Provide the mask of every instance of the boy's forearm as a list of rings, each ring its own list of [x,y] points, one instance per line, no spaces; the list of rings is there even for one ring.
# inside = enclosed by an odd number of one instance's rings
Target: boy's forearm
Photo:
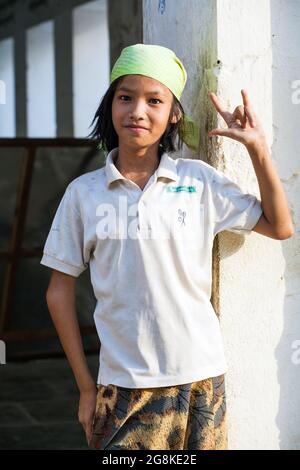
[[[247,149],[256,173],[260,191],[262,207],[266,218],[279,232],[283,230],[293,233],[294,229],[289,208],[287,199],[282,184],[274,166],[270,152],[267,143],[259,143],[256,145],[248,146]]]
[[[63,292],[55,293],[47,292],[47,304],[54,324],[66,355],[74,374],[80,392],[83,392],[95,387],[95,383],[89,370],[83,348],[82,340],[78,323],[75,304],[75,293],[67,291],[61,291]]]

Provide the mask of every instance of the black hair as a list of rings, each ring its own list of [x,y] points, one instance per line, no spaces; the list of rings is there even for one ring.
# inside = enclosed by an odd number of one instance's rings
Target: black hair
[[[124,78],[122,75],[112,82],[106,92],[103,96],[97,109],[90,127],[96,122],[88,138],[99,140],[99,148],[101,148],[108,152],[114,148],[119,146],[119,139],[112,122],[112,103],[117,86],[120,80]],[[165,131],[161,137],[158,149],[159,157],[165,152],[171,153],[182,148],[183,142],[181,135],[183,128],[184,110],[180,102],[172,92],[173,100],[167,126]],[[174,113],[176,116],[180,117],[175,124],[170,122],[170,121]],[[176,137],[178,141],[176,145]]]

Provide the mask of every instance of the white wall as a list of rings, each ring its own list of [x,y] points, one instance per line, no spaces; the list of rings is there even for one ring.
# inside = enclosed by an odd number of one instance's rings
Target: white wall
[[[91,131],[90,125],[102,96],[109,85],[110,64],[109,59],[109,43],[107,9],[107,4],[106,0],[97,0],[73,9],[73,69],[74,105],[74,133],[75,137],[86,137]]]
[[[211,60],[212,51],[215,50],[216,42],[215,36],[216,16],[215,2],[211,0],[203,0],[167,1],[154,2],[150,0],[143,0],[143,32],[144,42],[161,45],[172,49],[182,60],[187,72],[187,82],[181,98],[185,112],[201,124],[201,112],[206,102],[206,96],[202,93],[206,93],[207,82],[210,78],[210,70],[206,70]],[[184,145],[181,151],[176,152],[173,156],[193,158],[190,150]],[[206,159],[206,155],[202,155],[202,159]],[[202,126],[201,132],[205,131]]]
[[[56,137],[55,91],[55,74],[54,51],[53,28],[53,21],[46,21],[27,30],[26,38],[27,86],[27,109],[28,137]]]
[[[15,137],[16,128],[15,127],[15,88],[13,58],[13,49],[14,45],[12,37],[4,40],[0,41],[0,107],[0,137]]]
[[[299,315],[299,232],[294,238],[284,241],[277,241],[252,233],[242,248],[238,249],[239,240],[227,234],[221,235],[221,295],[222,325],[230,367],[227,382],[231,449],[300,449],[300,408],[297,396],[300,385],[300,366],[292,361],[292,341],[300,338]],[[218,57],[222,63],[218,91],[232,109],[238,104],[240,88],[248,89],[255,109],[262,121],[271,147],[273,162],[282,181],[293,213],[295,226],[299,228],[299,177],[299,160],[296,149],[299,138],[299,108],[291,102],[291,83],[299,77],[300,64],[299,41],[299,27],[300,3],[293,1],[230,1],[218,0]],[[242,158],[246,157],[251,166],[247,152],[239,152],[235,145],[224,141],[222,146],[226,171],[247,189],[252,187],[257,192],[257,185],[251,185],[253,171],[246,175]]]
[[[273,130],[274,134],[273,155],[279,170],[288,198],[296,230],[296,234],[291,240],[281,243],[283,256],[286,264],[284,273],[285,295],[283,299],[281,314],[283,324],[279,340],[276,346],[275,355],[277,363],[277,378],[280,387],[276,423],[279,430],[279,443],[281,448],[300,449],[300,407],[299,402],[300,380],[300,243],[299,235],[300,225],[300,181],[299,177],[300,169],[300,158],[299,154],[300,142],[299,124],[300,120],[300,2],[296,0],[271,0],[271,16],[273,63],[273,88],[272,92],[273,106]]]
[[[223,233],[220,237],[221,262],[220,271],[220,290],[221,324],[225,342],[226,353],[230,367],[227,376],[228,411],[229,419],[229,445],[231,449],[263,449],[278,448],[278,429],[276,425],[276,417],[279,400],[279,386],[276,373],[275,349],[282,329],[282,305],[284,297],[284,282],[279,279],[285,266],[280,242],[252,232],[250,236],[246,237]],[[242,104],[241,88],[247,89],[254,108],[263,123],[270,145],[272,141],[272,61],[270,5],[268,0],[255,0],[251,2],[234,0],[229,4],[224,0],[218,0],[217,5],[218,45],[218,58],[221,62],[218,80],[218,94],[227,107],[233,110],[238,104]],[[221,144],[221,156],[224,171],[244,189],[259,196],[258,186],[250,157],[244,147],[237,142],[223,138]],[[221,118],[219,122],[224,125]]]
[[[299,105],[291,103],[291,83],[300,78],[299,23],[300,1],[260,0],[188,0],[177,2],[164,2],[164,12],[157,11],[157,2],[144,0],[144,42],[161,44],[175,50],[187,68],[188,80],[183,96],[183,105],[199,122],[202,139],[199,157],[209,161],[238,183],[245,192],[250,192],[260,198],[259,188],[251,160],[243,145],[230,139],[220,138],[213,145],[207,138],[207,131],[217,124],[211,120],[212,106],[207,97],[207,90],[215,91],[228,109],[232,110],[242,102],[240,90],[246,87],[255,110],[262,121],[272,153],[273,162],[284,184],[298,232],[292,239],[277,241],[252,232],[248,237],[224,231],[219,237],[220,261],[219,289],[221,324],[229,370],[226,377],[229,441],[229,449],[300,449],[300,407],[299,403],[300,365],[292,362],[292,342],[300,339],[299,302],[299,217],[300,213],[299,194]],[[219,125],[225,126],[224,121],[219,117]]]

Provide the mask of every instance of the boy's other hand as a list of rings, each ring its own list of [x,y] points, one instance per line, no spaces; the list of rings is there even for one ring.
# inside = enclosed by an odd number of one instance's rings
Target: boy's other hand
[[[86,434],[87,443],[89,444],[92,437],[93,420],[95,415],[97,394],[97,388],[95,387],[88,390],[81,391],[80,396],[78,414],[78,419],[83,427]]]

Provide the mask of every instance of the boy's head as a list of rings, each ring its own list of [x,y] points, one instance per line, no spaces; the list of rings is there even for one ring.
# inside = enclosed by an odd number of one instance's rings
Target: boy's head
[[[94,117],[93,122],[97,120],[90,137],[99,139],[101,145],[108,151],[119,145],[119,139],[125,139],[126,144],[135,148],[157,145],[159,154],[165,152],[172,152],[182,147],[183,123],[185,116],[183,108],[179,100],[187,79],[187,74],[181,62],[171,50],[162,46],[154,45],[137,44],[124,48],[112,69],[109,88],[103,97]],[[126,126],[131,124],[140,125],[146,129],[137,133]],[[178,138],[178,145],[176,146],[176,138]],[[152,93],[156,91],[160,93]]]
[[[165,141],[165,150],[172,150],[172,144],[174,139],[171,138],[168,146],[168,136],[172,137],[176,128],[175,124],[180,120],[181,112],[179,106],[175,104],[174,96],[170,90],[160,82],[152,78],[142,75],[135,74],[133,75],[129,74],[122,77],[117,85],[112,102],[112,122],[119,139],[134,151],[135,148],[148,147],[158,147],[161,143],[161,150]],[[144,129],[140,131],[133,130],[130,125],[142,126]]]

